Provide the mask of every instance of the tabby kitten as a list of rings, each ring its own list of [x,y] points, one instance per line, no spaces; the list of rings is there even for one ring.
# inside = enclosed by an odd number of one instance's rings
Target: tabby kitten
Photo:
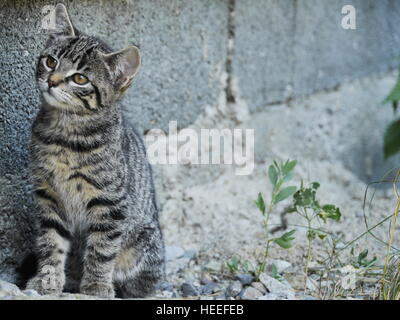
[[[42,105],[32,128],[31,156],[32,160],[32,180],[35,189],[34,194],[38,208],[36,214],[39,232],[37,239],[38,273],[27,283],[27,288],[35,289],[42,294],[55,294],[63,291],[76,292],[103,297],[114,297],[116,291],[120,297],[143,297],[152,291],[155,285],[164,275],[164,246],[159,225],[151,169],[146,157],[144,146],[138,134],[124,122],[120,109],[116,103],[131,83],[140,66],[140,56],[138,48],[132,45],[116,53],[96,38],[83,34],[74,28],[64,5],[58,4],[55,9],[55,26],[37,65],[37,79],[42,97]]]

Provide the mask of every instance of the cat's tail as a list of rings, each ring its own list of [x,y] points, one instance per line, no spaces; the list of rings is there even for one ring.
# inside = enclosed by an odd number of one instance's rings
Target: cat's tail
[[[25,288],[29,279],[31,278],[37,273],[38,269],[38,261],[37,256],[35,253],[31,252],[23,259],[21,263],[16,269],[17,277],[16,284],[21,288]]]

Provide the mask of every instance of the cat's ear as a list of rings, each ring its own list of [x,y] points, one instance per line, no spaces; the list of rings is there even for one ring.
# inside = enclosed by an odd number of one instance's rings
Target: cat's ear
[[[107,54],[100,53],[100,54],[113,73],[115,83],[118,89],[121,93],[125,91],[130,85],[134,77],[138,71],[140,67],[141,63],[140,50],[135,46],[131,45],[126,48],[120,51],[115,52]]]
[[[53,22],[50,31],[51,34],[57,36],[74,36],[76,35],[76,31],[72,24],[71,20],[70,20],[66,7],[62,4],[60,3],[56,5],[53,15],[54,14],[52,22]]]

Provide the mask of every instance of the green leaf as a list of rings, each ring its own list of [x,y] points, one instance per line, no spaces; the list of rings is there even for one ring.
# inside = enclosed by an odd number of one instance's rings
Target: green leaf
[[[282,172],[284,176],[285,176],[291,172],[293,170],[297,163],[297,161],[295,160],[290,161],[288,160],[284,165],[282,169]]]
[[[396,101],[394,101],[392,102],[392,106],[394,113],[396,113],[398,108],[398,103],[400,102]]]
[[[292,247],[292,241],[296,238],[292,236],[294,234],[296,230],[295,229],[288,232],[284,233],[281,237],[272,239],[272,241],[279,245],[281,247],[285,249]]]
[[[309,229],[307,233],[307,238],[312,241],[313,240],[318,236],[319,239],[323,240],[327,235],[326,233],[320,230],[314,229]]]
[[[265,203],[262,195],[260,191],[258,194],[257,200],[255,202],[258,208],[263,215],[265,215]]]
[[[400,119],[399,119],[389,125],[385,132],[384,137],[384,156],[386,159],[400,151]]]
[[[322,210],[318,213],[318,216],[325,222],[328,220],[326,219],[331,219],[337,221],[339,221],[341,217],[341,214],[340,209],[333,205],[329,204],[322,206]]]
[[[363,260],[367,257],[368,253],[368,249],[363,250],[359,255],[358,258],[358,262],[361,266]]]
[[[319,232],[318,235],[318,237],[322,240],[326,238],[327,234],[323,232]]]
[[[283,180],[284,182],[288,182],[288,181],[292,180],[293,176],[294,175],[290,172],[284,176]]]
[[[315,230],[311,230],[313,229],[307,231],[307,239],[311,241],[315,239],[316,238],[316,234]]]
[[[315,190],[317,190],[320,186],[321,185],[317,182],[313,182],[311,185],[311,188]]]
[[[392,102],[396,102],[400,100],[400,74],[399,77],[394,88],[392,90],[389,95],[384,101],[384,103]]]
[[[278,179],[278,173],[275,167],[276,166],[270,165],[268,171],[269,178],[272,185],[275,187]]]
[[[294,206],[297,206],[305,208],[311,208],[316,211],[320,209],[320,205],[316,199],[316,190],[318,189],[319,185],[319,184],[315,182],[311,184],[309,188],[305,188],[302,183],[301,188],[294,194],[293,198],[294,202],[293,201]]]
[[[271,277],[272,277],[277,280],[281,281],[284,280],[283,276],[279,274],[278,270],[275,264],[272,264],[271,269]]]
[[[374,259],[369,260],[367,259],[368,253],[368,249],[364,249],[359,255],[357,261],[359,266],[366,268],[372,267],[377,261],[377,257],[372,258]]]
[[[295,193],[297,188],[294,186],[290,186],[281,190],[274,198],[274,202],[275,204],[279,202],[284,200]]]
[[[238,271],[238,267],[240,262],[239,258],[238,258],[235,256],[233,256],[230,260],[226,262],[226,264],[231,273],[234,273]]]

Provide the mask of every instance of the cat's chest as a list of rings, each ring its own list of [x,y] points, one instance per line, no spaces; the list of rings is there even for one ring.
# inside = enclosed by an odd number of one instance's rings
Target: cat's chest
[[[100,196],[100,191],[91,184],[87,182],[86,178],[90,176],[90,166],[82,166],[82,159],[83,155],[64,149],[60,149],[56,152],[49,152],[45,158],[46,166],[51,173],[51,183],[52,187],[62,201],[67,214],[72,217],[84,215],[86,211],[86,206],[89,201],[94,198]]]

